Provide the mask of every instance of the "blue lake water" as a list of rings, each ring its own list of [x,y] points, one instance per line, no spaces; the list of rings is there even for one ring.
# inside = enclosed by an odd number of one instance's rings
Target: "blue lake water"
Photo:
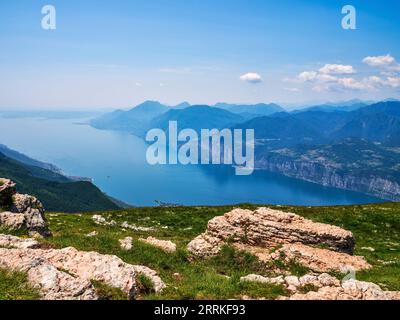
[[[266,172],[256,172],[250,176],[235,176],[234,171],[226,168],[213,166],[188,166],[176,165],[154,166],[147,164],[145,157],[147,146],[141,139],[129,134],[118,132],[97,130],[86,125],[82,125],[83,119],[70,119],[64,120],[29,118],[10,119],[0,118],[0,126],[1,130],[0,143],[36,159],[55,164],[69,175],[89,177],[93,178],[95,184],[108,194],[136,206],[155,206],[155,200],[186,205],[217,205],[242,203],[307,205],[311,206],[370,203],[380,201],[375,198],[352,192],[325,187]]]

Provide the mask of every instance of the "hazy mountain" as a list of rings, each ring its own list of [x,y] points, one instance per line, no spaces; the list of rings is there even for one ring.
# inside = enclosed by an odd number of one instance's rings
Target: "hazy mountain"
[[[173,109],[183,109],[187,108],[191,106],[191,104],[187,102],[184,102],[179,104],[175,106],[170,107]]]
[[[248,115],[259,116],[267,116],[279,112],[284,112],[285,110],[277,104],[265,104],[263,103],[251,105],[232,104],[222,103],[217,103],[214,107],[222,109],[233,113],[240,114],[244,116]]]
[[[178,130],[187,129],[193,129],[198,132],[202,129],[218,129],[229,128],[245,119],[241,116],[218,108],[202,105],[197,106],[192,106],[182,110],[171,110],[164,114],[154,119],[151,123],[151,128],[159,128],[164,130],[168,129],[169,121],[178,121]]]
[[[351,113],[351,120],[344,125],[341,129],[334,133],[334,137],[339,138],[358,138],[385,143],[392,145],[400,146],[400,102],[392,101],[387,102],[382,102],[365,107]]]
[[[337,102],[325,102],[310,104],[303,105],[299,105],[295,107],[291,107],[292,112],[316,111],[327,111],[325,112],[334,111],[353,111],[366,106],[376,103],[375,101],[366,101],[358,99],[354,99],[345,101]]]
[[[172,119],[182,121],[184,126],[199,129],[199,126],[196,120],[201,119],[206,126],[205,128],[215,127],[220,128],[221,124],[233,125],[241,121],[245,121],[256,117],[270,115],[285,110],[276,104],[264,104],[246,105],[219,103],[212,107],[208,106],[191,106],[188,102],[184,102],[175,106],[169,107],[158,102],[154,101],[147,101],[128,111],[119,110],[105,114],[91,121],[90,124],[97,129],[115,130],[124,131],[143,137],[148,129],[154,127],[167,119]],[[190,110],[181,114],[177,111],[182,111],[190,109]],[[226,121],[222,118],[226,115]],[[218,118],[213,119],[214,116]]]
[[[101,129],[125,131],[139,136],[143,136],[154,118],[170,110],[167,106],[155,101],[147,101],[128,111],[118,110],[104,115],[91,121],[91,125],[96,128]]]
[[[363,102],[359,102],[359,103],[350,104],[346,105],[337,105],[325,104],[313,106],[305,109],[294,111],[296,112],[313,111],[334,112],[336,111],[349,112],[362,108],[368,105],[368,104]]]
[[[308,127],[314,129],[318,136],[325,138],[330,138],[332,134],[336,131],[340,129],[352,118],[352,114],[348,112],[340,111],[330,111],[330,112],[314,110],[310,110],[301,112],[286,114],[276,114],[271,117],[282,117],[287,116],[297,120],[301,123],[306,123]]]
[[[302,143],[319,143],[321,139],[319,132],[306,122],[299,119],[289,114],[284,113],[280,113],[273,116],[265,117],[260,117],[238,124],[233,128],[244,129],[255,129],[255,137],[257,141],[257,144],[262,145],[268,149],[294,145]]]

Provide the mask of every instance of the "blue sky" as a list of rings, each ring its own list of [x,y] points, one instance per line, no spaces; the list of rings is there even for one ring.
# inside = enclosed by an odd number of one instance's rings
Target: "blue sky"
[[[173,104],[185,101],[211,104],[219,101],[243,103],[265,102],[296,103],[345,100],[356,98],[377,100],[390,97],[400,98],[400,42],[399,1],[284,0],[280,1],[252,0],[95,0],[49,0],[45,1],[3,0],[0,5],[0,108],[34,108],[57,109],[80,108],[127,108],[145,100],[151,99]],[[57,13],[57,30],[47,32],[41,28],[42,7],[48,4],[54,5]],[[357,9],[357,30],[343,30],[341,8],[348,3]]]

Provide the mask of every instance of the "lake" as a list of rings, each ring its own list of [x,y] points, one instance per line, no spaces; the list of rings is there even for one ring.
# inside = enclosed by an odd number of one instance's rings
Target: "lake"
[[[378,199],[354,192],[328,188],[267,172],[256,172],[250,176],[236,176],[231,168],[211,166],[190,166],[176,165],[154,166],[147,164],[145,155],[147,146],[142,139],[126,133],[98,130],[82,124],[88,119],[0,118],[1,137],[0,142],[35,159],[55,164],[69,175],[93,178],[96,185],[109,195],[136,206],[154,206],[156,201],[186,205],[218,205],[244,203],[294,205],[336,205],[378,202]]]

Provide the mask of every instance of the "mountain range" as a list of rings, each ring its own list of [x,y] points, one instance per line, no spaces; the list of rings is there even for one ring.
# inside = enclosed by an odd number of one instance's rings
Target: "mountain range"
[[[127,111],[119,110],[105,114],[92,120],[90,124],[97,129],[114,130],[129,132],[140,137],[144,137],[147,131],[153,128],[166,128],[169,121],[179,121],[181,129],[190,128],[205,128],[222,128],[231,127],[237,124],[256,117],[270,115],[279,112],[284,112],[284,109],[275,104],[239,105],[235,104],[219,103],[213,106],[197,105],[191,105],[185,102],[175,106],[170,106],[164,105],[156,101],[147,101]]]
[[[348,106],[341,104],[325,104],[289,112],[274,104],[243,105],[220,103],[213,106],[192,106],[187,103],[172,107],[149,101],[142,104],[128,111],[116,111],[93,120],[91,124],[95,127],[101,129],[123,130],[144,137],[148,129],[154,128],[167,129],[169,121],[178,121],[179,130],[189,128],[196,130],[216,128],[254,129],[256,141],[256,169],[280,172],[285,175],[329,186],[357,191],[391,200],[400,200],[400,188],[396,188],[400,181],[400,176],[396,173],[399,168],[396,164],[400,162],[400,102],[393,99],[389,99],[384,101],[370,104],[357,100],[349,102]],[[364,183],[354,183],[358,179]]]

